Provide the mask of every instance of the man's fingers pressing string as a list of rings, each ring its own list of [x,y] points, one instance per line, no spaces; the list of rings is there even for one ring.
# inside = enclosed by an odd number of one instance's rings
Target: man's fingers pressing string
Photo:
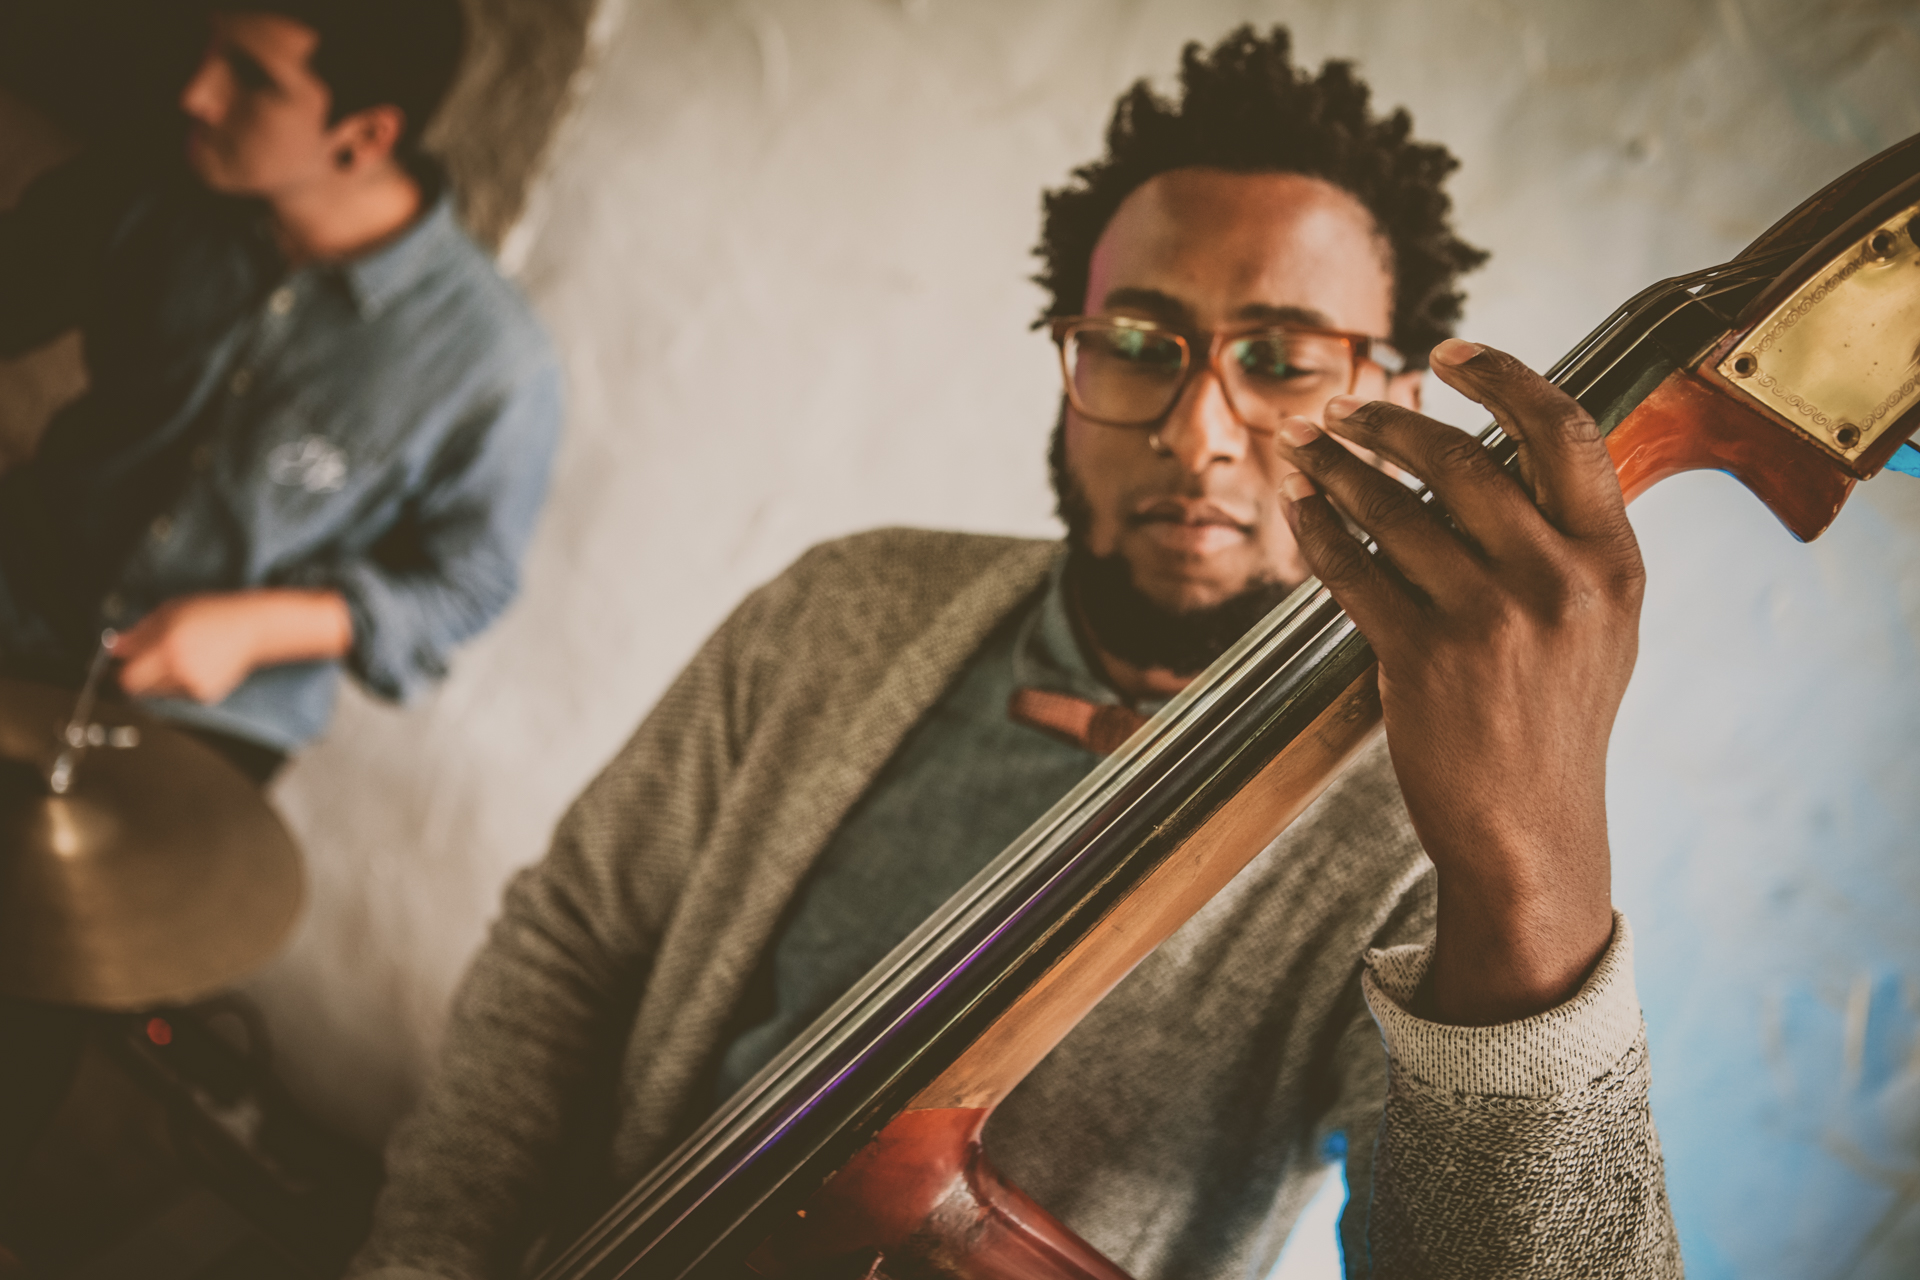
[[[1283,420],[1277,435],[1290,460],[1323,492],[1333,507],[1376,541],[1382,557],[1420,593],[1430,597],[1451,595],[1479,572],[1474,551],[1453,535],[1409,488],[1359,459],[1334,436],[1323,433],[1307,419],[1295,417]],[[1364,555],[1365,550],[1348,535],[1345,539]]]
[[[1515,558],[1555,536],[1520,483],[1499,465],[1475,437],[1414,411],[1382,401],[1365,402],[1351,396],[1334,398],[1326,407],[1327,430],[1387,457],[1431,489],[1457,531],[1474,547],[1497,559]],[[1433,509],[1408,496],[1406,501],[1422,510],[1429,522],[1438,523]],[[1399,551],[1388,549],[1388,554],[1400,562]]]
[[[1279,482],[1286,516],[1306,562],[1346,612],[1368,637],[1389,637],[1405,632],[1404,612],[1416,606],[1406,590],[1347,528],[1344,520],[1306,474],[1293,471]]]
[[[1449,338],[1432,349],[1431,368],[1442,381],[1490,410],[1504,432],[1521,444],[1537,505],[1555,527],[1575,537],[1613,536],[1624,525],[1624,501],[1600,432],[1592,417],[1561,389],[1504,351]]]

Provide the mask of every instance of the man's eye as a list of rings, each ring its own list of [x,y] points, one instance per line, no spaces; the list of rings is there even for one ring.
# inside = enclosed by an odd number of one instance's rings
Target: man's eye
[[[1277,338],[1247,339],[1235,345],[1234,359],[1239,368],[1251,378],[1264,381],[1293,381],[1315,377],[1325,371],[1311,366],[1313,362],[1294,350],[1293,344]]]
[[[1096,348],[1101,354],[1115,360],[1147,368],[1177,368],[1181,359],[1179,346],[1163,336],[1139,330],[1122,328],[1103,331],[1094,336]]]
[[[260,92],[273,88],[275,82],[255,59],[238,50],[227,50],[224,55],[237,84],[251,92]]]

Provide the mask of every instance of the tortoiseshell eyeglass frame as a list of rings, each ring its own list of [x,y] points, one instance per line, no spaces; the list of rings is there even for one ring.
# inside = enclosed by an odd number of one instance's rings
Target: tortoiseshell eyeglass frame
[[[1348,346],[1351,369],[1343,394],[1351,393],[1357,385],[1362,362],[1372,363],[1390,378],[1408,370],[1405,357],[1384,338],[1356,332],[1291,324],[1256,323],[1215,331],[1181,329],[1150,320],[1126,316],[1081,316],[1053,317],[1049,325],[1058,356],[1063,384],[1070,403],[1081,416],[1103,425],[1126,428],[1151,428],[1163,421],[1179,401],[1200,366],[1213,370],[1236,417],[1251,429],[1259,431],[1233,401],[1230,383],[1220,358],[1233,341],[1267,332],[1335,338]],[[1133,330],[1167,336],[1179,344],[1182,366],[1166,406],[1151,417],[1121,420],[1095,415],[1084,406],[1077,393],[1068,359],[1068,341],[1075,332],[1096,328]],[[1193,355],[1197,343],[1204,343],[1208,354],[1204,367],[1195,362]]]

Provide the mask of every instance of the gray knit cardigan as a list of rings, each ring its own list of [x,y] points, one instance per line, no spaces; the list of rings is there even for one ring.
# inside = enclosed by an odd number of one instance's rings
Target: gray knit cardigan
[[[1492,1029],[1437,1026],[1406,1011],[1426,965],[1433,910],[1431,869],[1414,838],[1383,747],[1376,745],[1218,897],[1136,969],[998,1109],[986,1132],[998,1168],[1136,1277],[1259,1280],[1270,1270],[1293,1220],[1342,1151],[1352,1192],[1341,1233],[1350,1276],[1679,1276],[1680,1265],[1647,1098],[1648,1064],[1624,919],[1595,973],[1567,1005]],[[996,625],[1040,590],[1057,543],[894,529],[823,544],[749,597],[713,636],[560,825],[546,859],[519,874],[454,1000],[444,1050],[419,1107],[394,1135],[373,1234],[348,1274],[392,1280],[470,1280],[518,1275],[697,1127],[709,1109],[712,1075],[787,906],[843,816]]]

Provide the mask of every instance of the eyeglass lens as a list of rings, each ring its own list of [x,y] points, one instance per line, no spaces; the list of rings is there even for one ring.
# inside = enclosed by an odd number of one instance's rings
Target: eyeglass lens
[[[1073,328],[1062,347],[1074,406],[1091,418],[1118,425],[1148,425],[1159,421],[1173,406],[1187,380],[1188,354],[1184,343],[1171,333],[1123,326],[1087,325]],[[1227,344],[1220,357],[1221,374],[1231,406],[1250,427],[1270,431],[1288,414],[1315,409],[1328,397],[1351,389],[1354,369],[1353,354],[1346,341],[1326,335],[1275,329],[1243,335]]]

